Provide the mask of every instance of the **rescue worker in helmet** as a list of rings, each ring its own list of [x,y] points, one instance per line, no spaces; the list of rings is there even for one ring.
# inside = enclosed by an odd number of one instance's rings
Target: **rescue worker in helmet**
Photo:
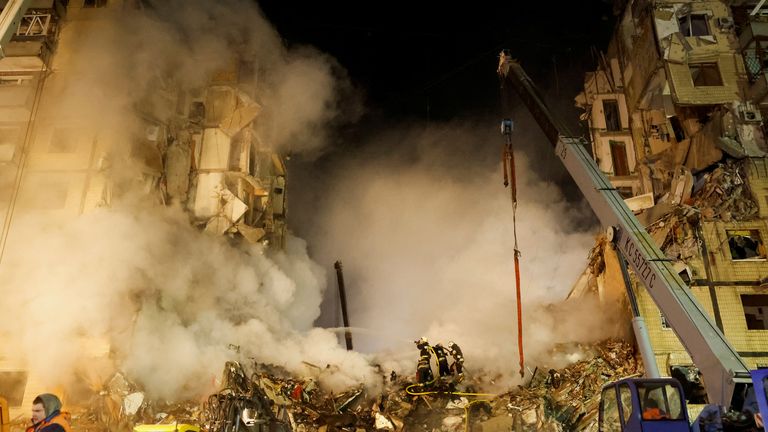
[[[464,359],[463,354],[459,346],[455,342],[451,341],[448,344],[448,350],[454,360],[450,367],[451,371],[458,377],[463,377],[463,367]]]
[[[439,375],[441,378],[449,376],[451,373],[448,363],[447,355],[446,350],[440,342],[433,346],[433,350],[437,360],[438,368]]]
[[[32,425],[26,429],[26,432],[70,432],[69,414],[61,411],[61,402],[57,396],[48,393],[39,395],[33,400],[32,415]]]
[[[434,381],[434,376],[432,371],[430,362],[431,358],[431,349],[426,338],[423,337],[414,342],[420,351],[419,355],[419,359],[417,363],[417,382],[423,385],[426,385]]]

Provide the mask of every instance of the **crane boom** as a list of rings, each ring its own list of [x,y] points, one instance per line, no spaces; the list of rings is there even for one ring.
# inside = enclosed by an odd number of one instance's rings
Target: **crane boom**
[[[502,52],[498,71],[503,85],[513,88],[555,148],[557,154],[603,225],[607,227],[621,253],[628,262],[670,324],[703,376],[710,403],[726,407],[733,406],[736,386],[751,383],[748,367],[712,320],[706,313],[660,249],[624,202],[623,198],[603,174],[585,148],[586,142],[581,138],[563,136],[561,129],[531,80],[517,61],[511,59],[506,52]]]

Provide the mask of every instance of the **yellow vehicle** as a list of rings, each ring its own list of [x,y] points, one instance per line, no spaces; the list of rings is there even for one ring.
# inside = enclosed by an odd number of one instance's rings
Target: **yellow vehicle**
[[[8,404],[5,398],[0,397],[0,432],[10,432],[10,417]]]
[[[200,427],[198,426],[187,424],[180,424],[174,423],[172,424],[150,424],[138,425],[134,427],[133,431],[136,432],[200,432]]]

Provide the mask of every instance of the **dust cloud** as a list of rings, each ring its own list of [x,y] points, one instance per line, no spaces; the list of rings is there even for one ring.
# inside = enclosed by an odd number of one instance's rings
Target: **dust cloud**
[[[412,341],[426,335],[433,343],[453,340],[462,347],[469,370],[484,370],[509,377],[517,372],[517,327],[515,295],[513,209],[509,189],[504,189],[500,157],[503,140],[494,124],[486,122],[457,122],[427,126],[406,126],[382,132],[353,157],[340,156],[331,172],[337,173],[323,186],[327,192],[315,204],[318,229],[309,235],[311,248],[323,264],[343,258],[352,326],[367,329],[355,335],[356,349],[387,354],[378,356],[386,367],[412,374],[416,353]],[[520,250],[524,315],[525,351],[531,367],[542,361],[552,365],[551,350],[556,344],[594,341],[612,334],[599,307],[586,301],[570,303],[567,307],[550,305],[562,303],[584,266],[598,226],[585,223],[591,210],[583,203],[566,202],[558,186],[539,175],[537,167],[554,158],[548,145],[535,134],[515,132],[516,147],[538,148],[537,152],[516,152],[518,184],[517,237]]]
[[[368,380],[370,369],[364,357],[341,349],[332,333],[311,327],[317,314],[324,282],[322,269],[307,256],[304,241],[290,237],[285,252],[269,253],[256,246],[233,247],[221,239],[193,230],[181,210],[135,206],[97,210],[63,224],[46,218],[30,218],[16,224],[14,234],[30,240],[7,258],[1,275],[9,288],[0,302],[5,310],[17,310],[19,320],[2,319],[0,327],[14,346],[22,346],[30,369],[45,380],[60,381],[62,371],[72,372],[98,358],[84,349],[100,342],[110,346],[110,357],[117,366],[139,381],[151,395],[171,399],[198,396],[211,389],[226,359],[254,359],[300,372],[305,370],[302,360],[321,366],[332,364],[340,366],[339,372],[325,379],[325,384],[337,388]]]
[[[176,110],[175,90],[203,88],[212,75],[238,69],[244,88],[257,88],[256,101],[266,107],[264,118],[258,120],[260,141],[278,151],[311,154],[324,148],[328,128],[343,115],[355,115],[352,109],[339,110],[340,99],[351,87],[336,61],[308,47],[287,48],[254,3],[242,0],[206,1],[173,0],[152,2],[142,12],[121,8],[70,13],[46,84],[37,123],[41,131],[66,127],[75,153],[87,143],[95,143],[94,159],[112,187],[111,205],[76,217],[55,209],[67,204],[67,184],[52,184],[63,176],[47,173],[44,182],[29,180],[21,189],[0,273],[3,284],[0,309],[15,312],[0,317],[0,333],[5,341],[3,356],[14,364],[22,364],[48,388],[71,387],[82,380],[95,390],[115,370],[122,370],[153,397],[175,400],[205,395],[214,389],[225,360],[256,361],[280,365],[295,373],[319,376],[321,384],[336,389],[374,380],[367,356],[343,350],[331,331],[314,328],[325,286],[325,271],[308,257],[304,240],[291,236],[284,251],[271,253],[256,246],[238,245],[199,233],[179,206],[161,207],[143,192],[142,165],[136,161],[134,143],[145,138],[145,118],[165,119]],[[63,173],[80,169],[75,157],[61,157],[53,170]]]
[[[266,108],[259,132],[261,140],[282,151],[315,155],[327,146],[329,126],[360,114],[343,71],[332,59],[309,47],[287,48],[251,1],[215,1],[159,1],[141,13],[123,10],[112,20],[89,21],[65,28],[40,117],[75,124],[87,140],[95,139],[122,194],[108,207],[69,219],[56,212],[22,212],[15,218],[0,275],[3,285],[0,308],[14,313],[0,318],[8,358],[27,364],[30,372],[52,386],[83,380],[95,387],[115,369],[123,370],[153,397],[175,400],[200,396],[214,390],[223,362],[229,358],[278,364],[298,374],[317,374],[323,384],[336,390],[362,382],[376,383],[373,363],[412,374],[416,355],[411,341],[425,334],[433,340],[454,340],[463,347],[469,369],[508,372],[516,362],[512,213],[508,192],[502,188],[498,141],[477,125],[436,125],[425,130],[406,126],[381,135],[344,163],[322,191],[324,199],[305,216],[317,226],[309,241],[318,262],[311,259],[305,241],[291,236],[285,252],[268,252],[256,246],[237,245],[197,232],[179,206],[159,207],[138,196],[137,167],[122,163],[133,139],[144,134],[137,112],[165,112],[174,106],[154,106],[149,94],[199,86],[237,55],[249,61],[241,70],[252,74],[245,80],[261,89],[257,101]],[[586,209],[565,202],[556,186],[536,176],[537,158],[520,154],[518,158],[519,186],[518,235],[522,264],[527,349],[532,361],[543,358],[555,343],[598,338],[595,307],[584,306],[556,314],[543,305],[563,298],[583,267],[593,239],[592,228],[576,225]],[[355,341],[364,354],[344,351],[332,331],[313,327],[326,289],[327,269],[336,258],[343,258],[348,279],[353,325],[365,328],[368,336]]]

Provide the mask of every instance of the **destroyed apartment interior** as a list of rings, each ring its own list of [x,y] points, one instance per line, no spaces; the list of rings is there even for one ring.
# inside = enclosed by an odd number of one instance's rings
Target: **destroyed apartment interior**
[[[502,432],[507,431],[768,431],[768,193],[768,2],[764,0],[599,0],[569,6],[605,28],[570,48],[559,33],[533,41],[548,12],[544,3],[515,20],[527,34],[504,33],[504,47],[466,53],[449,68],[442,62],[459,52],[410,42],[443,25],[386,33],[372,24],[320,24],[324,15],[299,8],[317,27],[306,26],[290,7],[243,0],[0,0],[0,413],[0,432],[104,431],[313,432],[352,431]],[[403,84],[421,90],[415,117],[394,116],[371,128],[386,109],[363,107],[365,97],[408,109],[412,96],[369,83],[399,84],[393,72],[419,77],[418,64],[376,52],[378,37],[404,51],[410,46],[428,66],[427,84]],[[479,115],[461,121],[461,92],[475,93]],[[289,42],[295,28],[319,32],[316,46]],[[366,53],[322,52],[329,40],[341,46],[372,44]],[[582,43],[585,61],[564,64]],[[44,417],[29,416],[41,404]],[[345,55],[361,57],[347,67]],[[487,114],[500,104],[499,119]]]

